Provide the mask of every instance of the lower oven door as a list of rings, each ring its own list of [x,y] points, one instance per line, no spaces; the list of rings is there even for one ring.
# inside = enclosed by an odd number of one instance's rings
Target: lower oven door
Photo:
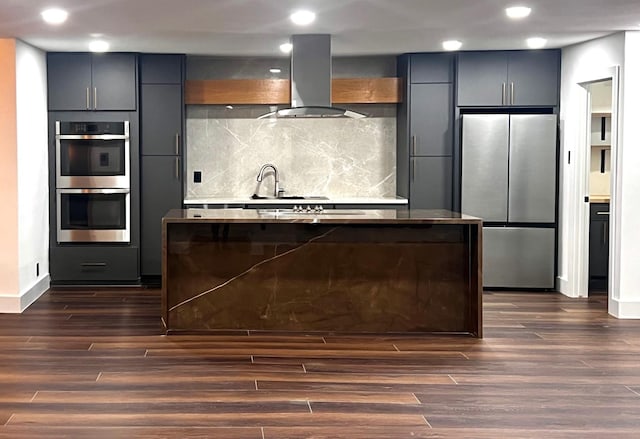
[[[113,242],[126,243],[130,242],[130,189],[57,189],[57,242],[61,243],[70,242]]]

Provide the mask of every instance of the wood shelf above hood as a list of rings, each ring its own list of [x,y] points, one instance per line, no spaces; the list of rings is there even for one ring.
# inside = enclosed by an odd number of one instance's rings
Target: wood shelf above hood
[[[286,79],[226,79],[224,80],[194,80],[186,81],[185,88],[185,104],[228,105],[290,105],[290,81]],[[367,104],[398,103],[402,101],[401,84],[401,79],[394,77],[384,78],[340,78],[332,79],[332,104]]]

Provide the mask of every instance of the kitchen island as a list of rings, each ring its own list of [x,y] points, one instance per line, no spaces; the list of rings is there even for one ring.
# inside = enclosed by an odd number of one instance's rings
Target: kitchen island
[[[442,210],[325,210],[321,212],[297,212],[279,209],[188,209],[170,211],[163,219],[163,267],[162,302],[163,322],[168,333],[238,331],[278,331],[350,333],[458,333],[482,337],[482,221],[478,218]]]

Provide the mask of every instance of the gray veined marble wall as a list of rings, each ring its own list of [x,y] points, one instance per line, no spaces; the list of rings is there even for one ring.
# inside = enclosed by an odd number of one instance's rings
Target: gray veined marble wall
[[[273,179],[269,174],[259,187],[256,178],[261,165],[272,162],[278,169],[281,187],[290,195],[324,195],[334,197],[379,197],[396,195],[396,114],[394,105],[378,105],[363,110],[374,113],[374,117],[359,119],[255,119],[256,116],[268,111],[266,107],[249,107],[231,110],[218,106],[188,106],[186,126],[187,142],[187,198],[204,197],[247,197],[256,192],[262,195],[273,195]],[[202,171],[202,183],[193,183],[193,171]]]

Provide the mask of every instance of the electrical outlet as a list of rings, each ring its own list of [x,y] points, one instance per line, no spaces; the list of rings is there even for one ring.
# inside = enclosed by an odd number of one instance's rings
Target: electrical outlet
[[[202,181],[202,171],[194,171],[194,174],[193,179],[194,183],[201,183]]]

